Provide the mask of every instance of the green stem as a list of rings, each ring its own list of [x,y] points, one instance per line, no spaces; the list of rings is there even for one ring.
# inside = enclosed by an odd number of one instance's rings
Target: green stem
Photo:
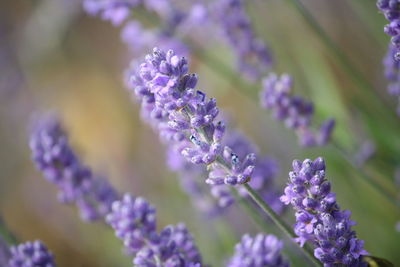
[[[257,210],[244,198],[239,195],[237,191],[232,187],[231,186],[230,190],[232,194],[237,202],[241,207],[252,219],[261,229],[263,231],[266,233],[271,232],[271,230],[265,222],[258,210]]]
[[[248,184],[244,184],[243,186],[246,190],[249,195],[254,201],[261,209],[264,213],[266,213],[271,220],[286,234],[288,238],[292,240],[297,237],[292,228],[276,214],[270,206],[266,204],[263,200],[253,188]],[[321,262],[316,259],[313,255],[313,251],[312,250],[309,246],[304,246],[306,247],[301,247],[302,250],[311,262],[316,266],[322,266]]]

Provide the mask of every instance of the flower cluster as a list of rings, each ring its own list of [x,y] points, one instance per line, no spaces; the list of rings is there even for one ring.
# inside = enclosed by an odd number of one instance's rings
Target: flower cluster
[[[268,49],[263,41],[256,36],[249,17],[247,14],[244,6],[245,4],[243,0],[218,0],[216,9],[218,17],[218,21],[225,37],[237,57],[237,64],[241,72],[242,72],[252,79],[258,79],[272,66],[272,58]]]
[[[400,55],[399,51],[400,47],[400,0],[377,0],[377,6],[384,15],[389,22],[384,28],[385,33],[392,37],[391,42],[393,45],[394,52],[391,56],[396,60],[400,60]]]
[[[210,184],[226,184],[233,185],[247,183],[253,172],[256,159],[253,153],[248,154],[242,161],[230,147],[221,145],[225,130],[225,124],[221,121],[216,121],[219,111],[214,98],[208,99],[204,93],[195,89],[198,77],[194,74],[188,74],[188,64],[186,58],[177,56],[171,49],[167,53],[155,47],[153,53],[146,56],[145,62],[141,64],[136,75],[130,76],[130,87],[133,87],[137,97],[141,100],[143,115],[159,132],[161,139],[173,147],[191,163],[207,165],[210,171],[206,182]]]
[[[226,266],[231,267],[286,267],[290,264],[284,260],[281,253],[283,246],[283,242],[273,235],[259,234],[253,238],[248,235],[243,235],[241,242],[237,244],[235,248],[235,252],[233,256]]]
[[[112,211],[107,215],[106,220],[109,225],[115,230],[116,236],[122,240],[128,252],[135,254],[133,262],[136,266],[161,266],[179,266],[190,267],[201,266],[201,257],[192,237],[183,224],[175,226],[167,226],[158,234],[156,228],[156,213],[155,208],[148,203],[145,199],[133,197],[127,193],[120,201],[115,201],[112,206]]]
[[[331,192],[331,186],[325,177],[325,163],[322,158],[318,158],[313,161],[306,158],[303,162],[296,160],[293,163],[293,171],[289,173],[289,183],[285,190],[285,194],[280,198],[286,205],[291,204],[296,211],[296,217],[295,232],[298,236],[297,241],[302,245],[308,241],[315,245],[314,255],[326,266],[332,266],[338,264],[343,264],[347,266],[363,266],[361,260],[361,255],[368,254],[363,248],[364,241],[357,239],[356,234],[351,228],[355,223],[350,220],[351,211],[341,210],[339,206],[336,202],[336,195]]]
[[[393,95],[399,99],[399,103],[397,109],[397,113],[400,117],[400,61],[396,60],[394,57],[398,50],[393,44],[389,44],[387,53],[385,57],[384,58],[383,62],[385,74],[386,77],[389,82],[388,89],[389,94]]]
[[[43,172],[45,178],[50,182],[56,185],[60,191],[58,195],[59,200],[63,203],[76,203],[80,210],[82,219],[90,221],[100,219],[110,210],[112,202],[118,198],[117,194],[111,185],[105,180],[94,176],[89,168],[83,165],[68,143],[68,139],[59,122],[55,116],[44,116],[37,121],[33,128],[30,139],[30,145],[32,152],[32,157],[38,169]]]
[[[264,88],[260,94],[261,105],[267,109],[272,110],[274,118],[284,121],[287,127],[295,130],[299,138],[299,142],[304,146],[311,147],[309,146],[325,145],[329,140],[333,130],[335,122],[333,119],[329,119],[323,122],[318,132],[314,133],[311,128],[313,113],[314,115],[314,108],[312,103],[307,101],[300,97],[292,94],[293,82],[291,76],[284,74],[279,77],[277,74],[272,73],[264,79],[263,84]]]
[[[201,183],[201,177],[206,177],[207,173],[204,169],[185,160],[182,155],[170,148],[167,155],[167,161],[170,168],[179,173],[184,190],[191,196],[195,205],[202,211],[210,215],[215,215],[219,214],[226,208],[234,203],[234,198],[228,185],[220,184],[211,185],[211,194],[218,203],[207,198],[207,193]],[[249,183],[254,189],[258,191],[266,202],[278,213],[282,213],[283,209],[283,205],[279,200],[279,195],[274,182],[279,169],[277,162],[273,159],[269,157],[261,157],[257,156],[257,158],[252,178]],[[231,131],[227,134],[223,144],[235,151],[240,160],[252,153],[258,154],[256,146],[249,141],[244,135],[238,132]],[[239,188],[240,194],[245,197],[248,196],[245,190]]]
[[[29,266],[36,267],[52,267],[56,266],[53,255],[41,241],[36,241],[32,242],[27,242],[10,248],[11,253],[10,258],[8,264],[9,267],[25,267]]]

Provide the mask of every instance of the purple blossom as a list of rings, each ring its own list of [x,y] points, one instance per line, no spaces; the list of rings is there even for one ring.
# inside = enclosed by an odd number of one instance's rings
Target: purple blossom
[[[221,142],[225,131],[225,124],[221,121],[216,121],[219,110],[214,99],[208,99],[204,93],[195,89],[198,77],[194,74],[188,74],[188,66],[186,58],[177,56],[171,49],[167,53],[155,47],[152,54],[146,56],[145,62],[141,64],[136,75],[131,76],[130,81],[138,98],[142,103],[142,116],[159,131],[161,139],[165,142],[175,147],[190,163],[207,165],[210,171],[206,182],[210,184],[227,184],[234,185],[248,182],[254,169],[255,155],[250,153],[241,161],[232,149],[227,146],[223,147]]]
[[[351,228],[356,223],[350,220],[351,211],[345,210],[341,210],[339,206],[336,202],[336,194],[331,192],[331,186],[325,177],[325,163],[322,158],[318,158],[314,161],[307,159],[302,162],[297,160],[293,161],[293,170],[289,174],[289,182],[285,190],[285,194],[281,197],[281,201],[287,205],[291,204],[296,211],[296,223],[294,227],[295,232],[298,237],[296,240],[303,246],[305,242],[310,242],[315,246],[314,255],[326,266],[332,266],[338,264],[343,264],[347,266],[364,266],[361,260],[361,255],[365,255],[368,253],[363,249],[364,241],[357,239],[356,234]]]
[[[111,209],[111,204],[118,196],[112,186],[105,180],[94,176],[89,168],[82,164],[68,143],[68,139],[57,118],[53,116],[44,116],[35,123],[30,138],[30,145],[32,152],[32,157],[37,167],[43,174],[46,179],[57,186],[59,190],[58,197],[60,202],[70,204],[75,203],[80,209],[81,216],[84,220],[91,221],[101,219]]]
[[[394,58],[396,53],[398,53],[398,49],[392,44],[389,44],[387,53],[385,57],[384,58],[383,63],[385,70],[385,75],[389,83],[387,89],[389,94],[399,99],[399,101],[397,109],[397,113],[400,117],[400,61],[399,61]]]
[[[235,252],[233,256],[227,265],[229,267],[279,267],[289,266],[289,263],[285,261],[281,254],[283,246],[283,242],[273,235],[259,234],[253,238],[248,235],[244,235],[240,243],[235,246]]]
[[[389,23],[384,28],[385,33],[392,37],[391,41],[393,49],[393,53],[391,55],[394,59],[399,60],[400,38],[400,0],[377,0],[377,6],[380,10],[385,16]]]
[[[122,199],[113,203],[111,212],[107,215],[106,220],[115,231],[117,237],[123,241],[125,247],[129,253],[134,254],[133,264],[136,266],[150,267],[155,266],[174,266],[193,267],[201,266],[201,257],[192,237],[184,225],[180,224],[176,226],[167,226],[158,234],[156,228],[156,213],[155,208],[148,203],[145,199],[138,197],[136,198],[126,193]]]
[[[293,95],[292,89],[293,87],[293,81],[290,75],[284,74],[279,77],[274,72],[265,78],[263,82],[264,88],[261,92],[260,97],[262,107],[272,111],[275,119],[283,121],[287,128],[294,129],[299,139],[300,144],[307,147],[324,145],[328,143],[334,128],[335,122],[333,119],[328,119],[322,123],[317,133],[313,132],[311,128],[313,115],[314,115],[314,107],[312,103],[305,100],[299,96]]]
[[[11,247],[11,255],[8,264],[9,267],[52,267],[56,266],[53,255],[41,241],[36,241],[32,242],[28,242],[21,244],[17,246]]]
[[[257,38],[250,19],[246,12],[243,0],[219,0],[215,8],[218,24],[220,24],[223,34],[234,52],[240,71],[245,73],[250,79],[258,79],[272,66],[272,59],[269,51],[265,44],[261,39]]]
[[[181,182],[185,190],[193,199],[197,206],[210,215],[214,215],[235,202],[228,185],[234,185],[249,181],[262,195],[278,214],[283,211],[283,206],[278,197],[273,181],[278,169],[275,161],[267,157],[256,159],[256,148],[242,134],[230,132],[226,140],[221,139],[225,132],[225,127],[222,121],[215,122],[218,112],[215,100],[206,98],[205,94],[194,89],[198,78],[188,73],[188,66],[185,58],[180,58],[171,51],[165,53],[158,49],[154,49],[154,54],[146,56],[146,61],[138,69],[135,65],[127,73],[127,85],[141,104],[143,120],[151,125],[160,135],[161,140],[167,145],[167,153],[168,164],[171,169],[180,173]],[[203,186],[197,178],[207,178],[205,182],[211,185],[211,195],[217,200],[217,204],[208,198]],[[198,164],[204,164],[208,166],[207,171]],[[243,196],[247,196],[246,192],[241,192]]]

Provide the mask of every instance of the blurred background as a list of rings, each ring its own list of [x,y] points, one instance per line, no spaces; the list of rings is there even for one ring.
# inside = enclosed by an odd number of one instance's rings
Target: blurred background
[[[140,121],[138,104],[132,102],[123,84],[123,71],[134,56],[121,42],[118,29],[109,23],[84,14],[79,0],[0,0],[0,213],[8,227],[20,241],[42,239],[54,253],[59,266],[130,266],[130,258],[121,254],[122,244],[105,225],[83,223],[75,209],[58,203],[54,186],[45,181],[30,160],[30,153],[28,145],[29,121],[36,113],[49,110],[59,112],[72,143],[84,162],[109,178],[112,184],[122,192],[128,192],[145,197],[158,208],[159,227],[184,221],[195,237],[206,262],[219,267],[233,251],[233,247],[242,234],[260,231],[235,205],[225,215],[211,220],[198,213],[181,189],[177,176],[166,167],[163,147],[151,129]],[[396,100],[388,96],[381,62],[389,39],[383,32],[384,18],[378,11],[373,0],[308,0],[303,2],[350,60],[373,85],[373,89],[361,87],[312,30],[288,1],[248,1],[247,7],[259,36],[267,42],[276,59],[278,71],[293,74],[295,81],[295,92],[315,102],[317,121],[333,116],[338,120],[333,139],[355,157],[364,143],[370,141],[376,146],[376,154],[364,165],[376,183],[394,194],[398,191],[394,185],[394,174],[400,163],[399,119],[394,119]],[[303,149],[298,146],[296,136],[240,90],[240,85],[218,74],[211,63],[194,56],[190,58],[190,71],[198,73],[200,80],[199,87],[218,100],[219,106],[232,118],[235,126],[257,144],[262,154],[278,158],[281,167],[278,182],[283,188],[292,160],[324,156],[327,161],[327,175],[342,207],[353,212],[352,218],[358,223],[355,229],[370,253],[400,264],[400,233],[395,230],[396,223],[400,218],[400,210],[375,191],[362,179],[362,175],[331,146],[321,148]],[[233,66],[234,59],[226,45],[214,36],[207,37],[217,44],[205,49],[208,57],[216,57],[228,66]],[[287,211],[284,219],[294,222],[292,209]],[[258,90],[262,87],[255,83],[253,90]]]

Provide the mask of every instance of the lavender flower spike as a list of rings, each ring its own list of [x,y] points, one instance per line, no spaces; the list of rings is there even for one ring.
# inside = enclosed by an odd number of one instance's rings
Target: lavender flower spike
[[[241,161],[234,151],[227,146],[223,147],[221,143],[225,130],[223,121],[216,121],[219,110],[214,99],[207,99],[204,93],[195,89],[198,77],[194,74],[188,74],[188,64],[186,58],[177,56],[171,49],[167,53],[155,47],[153,53],[146,56],[145,62],[141,64],[136,76],[131,77],[131,82],[142,103],[143,110],[152,125],[158,129],[163,140],[176,148],[186,159],[195,164],[202,164],[207,165],[210,171],[209,176],[206,182],[210,184],[226,184],[233,185],[247,183],[250,179],[256,158],[254,154],[249,154]]]
[[[311,128],[313,113],[314,115],[314,108],[312,103],[307,101],[300,97],[292,94],[293,81],[290,75],[284,74],[279,77],[274,72],[269,75],[263,80],[264,88],[261,92],[260,97],[262,107],[272,111],[274,117],[278,120],[284,121],[286,126],[291,129],[294,129],[299,139],[300,144],[307,147],[324,145],[329,142],[334,126],[335,122],[333,119],[329,119],[323,122],[318,132],[314,133]]]
[[[389,94],[392,95],[398,99],[397,114],[399,117],[400,115],[400,61],[395,59],[394,57],[398,50],[397,49],[393,44],[389,44],[387,53],[383,61],[384,68],[386,79],[387,79],[389,83],[387,89]]]
[[[55,116],[44,116],[36,122],[32,131],[30,139],[30,145],[32,152],[32,157],[37,167],[43,174],[48,181],[56,185],[60,191],[58,195],[59,200],[63,203],[74,203],[80,208],[81,216],[84,220],[91,221],[103,218],[109,211],[112,203],[118,196],[112,186],[105,180],[94,176],[89,168],[82,164],[68,143],[68,139],[59,122]]]
[[[8,267],[25,267],[29,266],[36,267],[54,267],[56,266],[53,255],[41,241],[35,241],[33,242],[28,242],[21,244],[17,246],[11,247],[11,255],[8,263]]]
[[[248,235],[243,235],[241,242],[236,245],[235,249],[235,253],[227,265],[227,267],[286,267],[290,264],[284,260],[281,254],[281,251],[283,247],[283,242],[273,235],[258,234],[257,236],[253,238]]]
[[[218,21],[222,29],[224,35],[235,54],[240,71],[244,72],[249,78],[257,80],[272,66],[272,58],[270,52],[263,41],[256,37],[251,21],[246,12],[244,0],[218,0],[216,8],[216,12]]]
[[[397,62],[400,58],[400,15],[400,0],[377,0],[377,6],[380,10],[385,16],[389,23],[384,28],[385,33],[392,37],[391,42],[393,46],[394,52],[392,56]]]
[[[287,205],[291,204],[296,211],[296,223],[294,227],[295,232],[298,236],[297,240],[302,246],[306,241],[310,242],[315,246],[314,255],[326,266],[334,266],[338,265],[353,266],[365,266],[360,257],[368,253],[363,249],[364,241],[358,239],[355,232],[350,228],[356,223],[350,220],[351,211],[345,210],[341,210],[339,205],[336,202],[336,194],[331,192],[331,186],[325,177],[325,162],[321,157],[314,160],[307,159],[302,162],[297,160],[293,161],[293,171],[289,173],[289,183],[285,189],[285,194],[281,197],[281,201]]]
[[[157,233],[156,226],[156,213],[155,208],[142,198],[136,198],[126,193],[122,199],[113,203],[111,213],[107,215],[106,220],[112,227],[115,231],[117,237],[123,240],[124,245],[128,252],[134,254],[133,265],[145,267],[167,266],[176,267],[180,266],[187,267],[197,267],[201,266],[201,257],[192,237],[183,224],[176,226],[168,226],[162,230],[160,234]]]

